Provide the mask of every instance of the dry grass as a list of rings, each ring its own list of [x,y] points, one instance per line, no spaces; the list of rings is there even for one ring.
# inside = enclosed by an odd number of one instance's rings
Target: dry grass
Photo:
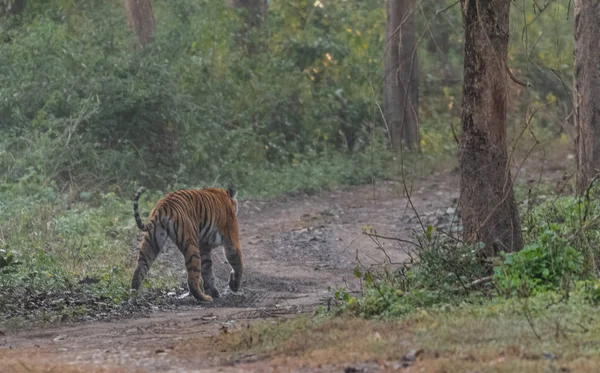
[[[56,363],[48,362],[42,359],[28,358],[19,358],[15,359],[10,358],[0,360],[0,372],[21,373],[126,373],[137,373],[146,372],[141,370],[126,369],[120,368],[108,368],[90,365],[73,365],[61,363]]]
[[[595,308],[575,304],[551,307],[547,312],[540,311],[529,321],[519,312],[517,302],[507,302],[503,306],[491,305],[466,308],[452,312],[433,314],[424,311],[401,319],[386,321],[378,321],[349,318],[318,319],[306,317],[275,323],[254,325],[235,333],[224,333],[211,339],[187,340],[175,348],[177,354],[193,354],[203,350],[219,351],[221,360],[241,363],[258,357],[264,364],[267,360],[270,366],[305,367],[318,368],[328,364],[339,367],[375,361],[385,370],[393,371],[393,364],[411,350],[424,349],[417,362],[407,371],[424,372],[587,372],[600,371],[600,318],[596,316]]]
[[[59,358],[54,348],[33,347],[31,348],[7,349],[0,349],[0,372],[5,373],[89,373],[140,373],[144,370],[127,369],[116,367],[105,367],[83,362],[76,364],[68,364],[64,360]]]

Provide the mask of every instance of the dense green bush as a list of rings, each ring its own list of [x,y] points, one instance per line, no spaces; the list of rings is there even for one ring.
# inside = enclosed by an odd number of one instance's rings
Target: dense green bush
[[[0,166],[8,171],[3,178],[8,183],[35,176],[41,182],[56,181],[57,185],[104,186],[112,184],[133,189],[131,184],[142,183],[147,186],[165,188],[178,184],[210,183],[217,179],[243,184],[245,177],[239,171],[251,169],[265,170],[346,153],[366,150],[370,145],[385,149],[383,141],[372,142],[373,137],[380,139],[383,132],[374,110],[371,82],[378,61],[370,57],[382,51],[382,8],[374,1],[315,8],[312,3],[272,4],[269,17],[268,49],[247,57],[235,37],[241,17],[224,3],[199,4],[186,0],[154,4],[157,29],[156,42],[140,51],[135,51],[121,4],[117,2],[73,2],[56,0],[30,8],[20,19],[0,26],[4,39],[0,46],[0,111],[1,118]],[[347,29],[349,24],[359,25],[363,32]]]
[[[177,184],[209,183],[216,179],[239,182],[237,169],[265,169],[292,164],[308,155],[322,159],[336,152],[344,154],[369,150],[373,136],[383,138],[384,128],[376,103],[381,102],[382,57],[385,45],[385,8],[375,0],[320,4],[310,1],[270,3],[267,30],[243,37],[264,46],[249,56],[236,37],[244,15],[221,2],[197,2],[186,0],[154,3],[157,42],[140,51],[134,49],[121,1],[102,1],[47,0],[29,4],[22,16],[9,18],[0,25],[0,165],[7,183],[34,176],[44,182],[54,179],[59,187],[68,184],[103,187],[110,185],[131,190],[134,183],[163,188]],[[425,154],[455,151],[449,123],[458,131],[463,40],[458,7],[451,7],[442,13],[437,12],[444,4],[424,2],[418,23],[422,37],[419,46],[422,148]],[[514,8],[511,20],[511,64],[535,84],[536,89],[511,93],[524,97],[524,105],[544,106],[543,118],[535,118],[531,125],[552,126],[566,113],[557,104],[566,92],[552,71],[565,75],[569,66],[571,23],[558,16],[567,12],[563,4],[551,4],[542,18],[528,14],[526,9]],[[519,35],[525,21],[530,32],[557,36],[540,37],[531,48]],[[515,109],[523,113],[530,109],[517,103]]]
[[[522,251],[502,255],[502,264],[495,267],[495,277],[501,290],[508,295],[529,295],[538,291],[567,289],[584,276],[584,258],[582,253],[574,248],[572,243],[551,230],[546,230],[535,243],[528,244]]]
[[[526,295],[540,291],[553,290],[568,291],[575,288],[576,281],[593,278],[599,272],[600,236],[597,230],[600,208],[598,200],[598,188],[594,186],[584,198],[572,197],[560,197],[545,201],[535,207],[530,207],[523,211],[523,219],[524,237],[528,243],[522,251],[504,255],[495,269],[495,275],[502,293],[513,295]]]

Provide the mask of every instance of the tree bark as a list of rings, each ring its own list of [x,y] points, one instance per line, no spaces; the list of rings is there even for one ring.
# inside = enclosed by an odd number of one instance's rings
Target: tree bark
[[[459,201],[464,228],[464,241],[473,244],[480,242],[486,243],[482,254],[489,258],[500,251],[513,252],[522,249],[523,243],[519,215],[514,195],[507,151],[506,131],[507,77],[507,55],[509,36],[509,16],[510,0],[461,0],[465,34],[464,57],[464,75],[462,105],[462,131],[460,141],[460,154],[461,196]]]
[[[577,180],[577,190],[580,195],[584,194],[590,181],[598,172],[600,168],[600,53],[600,4],[597,0],[575,0],[574,5],[575,14],[574,71],[575,78],[573,91],[574,115],[574,122],[576,130],[575,142],[577,149],[578,175]]]
[[[261,46],[259,42],[253,38],[257,37],[251,33],[262,30],[266,22],[268,11],[268,0],[231,0],[230,5],[235,9],[242,10],[245,12],[243,18],[244,24],[238,31],[238,41],[249,56],[259,50]]]
[[[138,48],[142,48],[153,41],[155,29],[154,18],[150,0],[125,0],[125,8],[126,8],[129,26],[134,32],[136,36],[136,44]]]
[[[399,151],[404,144],[410,150],[417,150],[419,146],[418,113],[418,71],[416,25],[416,18],[414,12],[415,0],[387,0],[387,26],[386,33],[388,43],[385,58],[385,76],[384,99],[385,113],[394,149]]]

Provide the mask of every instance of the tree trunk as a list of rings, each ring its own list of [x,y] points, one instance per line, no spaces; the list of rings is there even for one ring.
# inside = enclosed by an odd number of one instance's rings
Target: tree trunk
[[[574,72],[575,77],[573,93],[574,97],[574,122],[577,133],[575,139],[577,150],[578,173],[577,182],[577,190],[580,195],[584,194],[591,179],[597,174],[600,167],[600,26],[600,3],[596,0],[575,0],[574,4],[575,14]]]
[[[464,228],[464,241],[473,244],[479,242],[485,243],[485,248],[482,254],[489,258],[500,251],[513,252],[522,249],[523,243],[519,215],[513,191],[507,151],[506,132],[507,73],[507,55],[509,36],[509,16],[510,0],[461,0],[465,33],[464,58],[464,75],[462,105],[462,131],[460,141],[460,154],[461,196],[459,201]]]
[[[244,17],[243,15],[244,24],[238,31],[238,41],[249,56],[259,50],[262,45],[256,40],[257,36],[256,32],[264,28],[268,12],[268,0],[231,0],[230,3],[233,8],[244,11]]]
[[[128,22],[131,29],[135,32],[137,41],[136,41],[137,48],[142,48],[154,40],[154,36],[155,28],[153,12],[150,0],[125,0],[125,7],[127,12]]]
[[[399,151],[404,143],[411,150],[418,150],[419,143],[418,118],[418,73],[416,25],[414,10],[415,0],[387,0],[387,48],[385,58],[385,76],[384,99],[385,113],[394,149]]]

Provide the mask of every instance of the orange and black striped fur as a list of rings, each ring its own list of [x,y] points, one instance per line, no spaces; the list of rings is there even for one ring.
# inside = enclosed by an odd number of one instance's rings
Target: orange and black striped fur
[[[137,225],[145,234],[140,246],[137,267],[133,275],[132,288],[138,290],[151,265],[160,252],[168,237],[175,243],[184,256],[188,277],[188,284],[191,294],[200,301],[209,301],[220,296],[215,284],[212,268],[211,250],[223,244],[227,260],[232,268],[229,281],[229,288],[236,293],[240,289],[242,274],[242,256],[238,237],[236,189],[231,185],[227,190],[212,188],[197,190],[181,190],[169,193],[159,200],[150,213],[148,223],[144,226],[139,218],[138,201],[145,188],[138,189],[134,199],[134,215]]]

